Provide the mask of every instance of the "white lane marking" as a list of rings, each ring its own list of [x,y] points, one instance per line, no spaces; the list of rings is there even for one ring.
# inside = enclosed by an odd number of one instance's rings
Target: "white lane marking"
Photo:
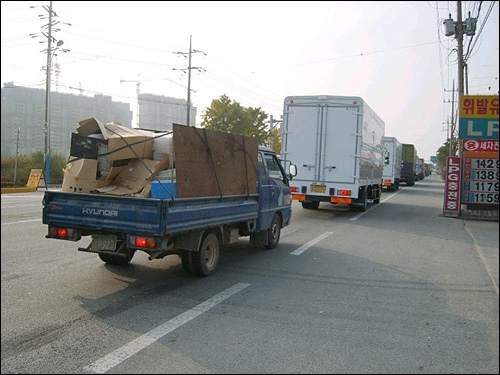
[[[28,205],[24,204],[22,206],[23,208],[28,207],[38,207],[42,208],[43,207],[41,203],[37,204],[32,204]],[[1,206],[1,209],[5,209],[14,208],[18,206],[19,204],[12,202],[12,205],[8,206]]]
[[[299,255],[301,254],[314,245],[320,241],[324,239],[333,233],[334,232],[325,232],[325,233],[314,239],[308,242],[297,249],[290,253],[292,255]]]
[[[356,220],[364,215],[379,205],[373,205],[372,207],[366,210],[366,211],[359,214],[350,219],[348,219],[352,221]],[[379,203],[380,204],[385,202],[395,196],[395,195],[400,193],[403,189],[400,188],[397,192],[386,198]]]
[[[499,293],[499,288],[495,280],[491,270],[488,264],[488,263],[484,257],[483,253],[474,236],[470,229],[467,226],[465,221],[464,220],[464,225],[465,229],[472,239],[474,244],[475,249],[481,259],[489,277],[492,282],[494,288],[497,295],[498,297]]]
[[[164,323],[150,331],[109,354],[104,357],[85,367],[84,370],[96,373],[104,373],[111,369],[138,352],[161,338],[176,329],[217,305],[233,295],[248,287],[251,284],[242,283],[238,283],[204,302],[181,314]]]
[[[5,223],[0,224],[2,225],[9,225],[22,223],[38,221],[42,221],[42,219],[34,219],[32,220],[26,220],[13,222]]]

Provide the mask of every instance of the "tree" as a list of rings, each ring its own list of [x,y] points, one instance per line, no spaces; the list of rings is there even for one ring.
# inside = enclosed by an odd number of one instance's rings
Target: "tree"
[[[271,138],[272,138],[272,141],[273,149],[276,153],[278,155],[282,154],[281,153],[281,136],[280,129],[277,127],[276,126],[273,130]]]
[[[457,139],[454,139],[453,146],[452,154],[450,155],[450,139],[448,139],[444,144],[444,145],[439,148],[437,152],[437,164],[444,170],[446,169],[447,159],[448,156],[455,156],[457,155]]]
[[[269,116],[259,108],[250,107],[246,108],[240,105],[240,103],[233,101],[225,94],[218,99],[212,101],[211,106],[206,109],[203,115],[203,120],[201,125],[207,129],[243,135],[257,138],[260,144],[266,144],[270,134],[266,120]]]
[[[16,180],[17,184],[22,185],[26,184],[32,169],[45,169],[44,154],[42,151],[37,151],[28,156],[24,155],[18,155],[17,170],[17,174],[15,170],[15,157],[1,158],[1,175],[2,185],[12,184],[14,180],[14,174],[16,174]],[[63,178],[63,168],[65,167],[67,159],[60,154],[52,152],[50,162],[50,181],[57,184],[62,182]]]

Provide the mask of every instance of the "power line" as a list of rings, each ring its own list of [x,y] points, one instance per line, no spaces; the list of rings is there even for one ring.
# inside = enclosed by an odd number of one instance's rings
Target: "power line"
[[[414,45],[399,47],[383,50],[368,52],[355,54],[351,55],[343,56],[322,60],[314,61],[285,66],[271,68],[258,71],[254,71],[253,73],[281,69],[289,68],[299,66],[314,64],[332,61],[342,59],[356,57],[361,57],[381,53],[395,51],[405,49],[418,47],[423,46],[439,43],[439,41],[435,41],[433,42],[428,42]]]
[[[464,58],[464,63],[469,58],[476,43],[480,36],[488,18],[495,4],[494,0],[490,5],[484,20],[479,30],[472,46],[471,47],[469,42],[470,49],[470,53],[469,50],[469,48]],[[479,13],[481,6],[479,8],[478,15],[479,17]],[[472,37],[471,40],[472,42]]]

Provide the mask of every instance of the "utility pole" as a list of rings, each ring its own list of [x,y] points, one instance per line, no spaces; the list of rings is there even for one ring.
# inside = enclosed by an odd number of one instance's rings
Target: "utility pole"
[[[57,15],[52,8],[52,1],[50,1],[49,8],[42,6],[48,13],[48,23],[42,27],[47,27],[47,34],[42,32],[43,36],[47,37],[48,43],[47,49],[46,80],[45,105],[45,117],[43,129],[45,144],[44,156],[45,168],[45,174],[46,184],[50,184],[50,150],[51,146],[50,142],[50,114],[51,110],[50,105],[51,77],[51,71],[52,57],[54,56],[57,49],[65,43],[61,40],[58,40],[52,36],[52,27],[60,23],[59,21],[55,22],[53,21],[53,17],[57,17]],[[56,46],[52,48],[52,42],[56,42]],[[33,38],[38,36],[35,34],[30,34]],[[68,52],[68,49],[62,49],[62,52]],[[54,29],[54,31],[61,31],[58,29]],[[65,23],[70,26],[72,24]],[[40,51],[44,52],[45,50]]]
[[[19,141],[20,133],[20,128],[19,126],[17,130],[16,145],[16,149],[15,162],[14,179],[14,183],[16,183],[17,179],[17,172],[18,154]]]
[[[282,119],[278,120],[274,120],[273,117],[273,115],[270,115],[270,122],[269,120],[270,126],[270,131],[271,135],[270,140],[270,146],[269,146],[271,150],[275,150],[273,148],[274,145],[273,144],[274,133],[273,135],[274,126],[274,123],[282,123]]]
[[[451,131],[449,156],[453,156],[455,155],[454,150],[454,131],[455,127],[454,112],[454,87],[455,81],[453,80],[452,99],[452,107],[451,126]]]
[[[462,8],[461,1],[457,1],[457,13],[456,34],[456,38],[458,42],[458,47],[457,51],[458,55],[458,87],[459,101],[464,92],[464,67],[463,44],[463,33],[462,12]]]
[[[186,125],[190,127],[190,119],[191,101],[190,97],[191,91],[191,71],[192,69],[196,69],[199,71],[203,70],[204,71],[205,70],[199,67],[192,67],[191,64],[191,59],[192,53],[196,53],[200,52],[206,55],[207,54],[202,51],[194,50],[192,50],[192,37],[190,34],[190,42],[189,51],[188,53],[178,52],[173,52],[177,54],[188,55],[188,68],[186,69],[179,69],[173,68],[173,70],[180,70],[185,72],[187,69],[188,73],[188,77],[187,108],[187,116]]]
[[[50,184],[50,117],[49,119],[50,113],[49,109],[50,103],[49,101],[50,97],[51,71],[51,50],[52,34],[51,36],[52,28],[52,17],[53,13],[52,8],[52,1],[50,1],[49,9],[48,34],[47,60],[46,69],[46,82],[45,105],[45,120],[44,125],[45,147],[45,174],[46,184]]]
[[[457,20],[455,23],[450,14],[448,19],[444,20],[445,30],[445,36],[454,36],[457,41],[458,75],[458,101],[460,102],[461,98],[464,94],[464,68],[465,66],[463,50],[463,43],[464,33],[469,36],[473,36],[475,33],[477,18],[468,17],[464,23],[462,20],[462,6],[461,1],[457,1]],[[452,106],[452,129],[450,141],[450,157],[453,144],[454,122],[453,124],[454,109]]]

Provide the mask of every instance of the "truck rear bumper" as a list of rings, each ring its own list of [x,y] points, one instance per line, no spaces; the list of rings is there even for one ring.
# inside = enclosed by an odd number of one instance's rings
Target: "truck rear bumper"
[[[352,203],[352,198],[337,197],[321,196],[315,195],[293,194],[292,195],[292,199],[300,201],[317,201],[321,202],[340,203],[345,203],[349,204]]]

